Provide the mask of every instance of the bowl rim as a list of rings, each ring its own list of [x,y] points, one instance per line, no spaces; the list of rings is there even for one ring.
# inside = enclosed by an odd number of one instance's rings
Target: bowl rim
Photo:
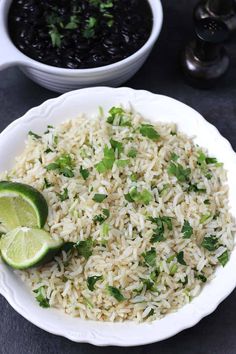
[[[236,285],[236,274],[234,270],[236,266],[236,249],[234,249],[234,257],[231,256],[230,260],[224,269],[220,269],[220,275],[205,286],[208,290],[207,295],[207,303],[202,302],[200,298],[201,294],[194,299],[191,303],[157,321],[150,324],[137,324],[129,327],[129,331],[136,331],[135,335],[127,337],[126,329],[121,331],[121,327],[128,322],[112,324],[107,322],[97,322],[100,330],[92,330],[89,334],[77,329],[70,331],[51,323],[45,312],[39,314],[30,312],[30,306],[23,305],[19,300],[19,295],[13,292],[16,289],[11,289],[8,284],[6,273],[4,273],[1,262],[0,265],[0,292],[17,312],[34,324],[50,333],[63,336],[73,341],[90,343],[99,346],[113,345],[120,346],[132,346],[148,344],[169,338],[182,331],[195,325],[204,317],[212,313],[223,300],[232,292]],[[132,103],[132,99],[140,99],[144,102],[161,101],[168,105],[172,105],[183,114],[188,114],[185,120],[192,119],[193,127],[197,126],[206,131],[206,136],[210,136],[214,141],[224,152],[232,165],[232,170],[236,171],[236,155],[232,148],[231,144],[220,134],[216,127],[209,123],[196,111],[183,103],[169,97],[161,95],[157,95],[147,91],[141,90],[135,90],[128,88],[120,88],[97,87],[73,91],[56,98],[45,101],[43,104],[30,110],[22,117],[10,124],[0,135],[0,145],[6,144],[6,139],[13,133],[14,138],[14,129],[27,129],[26,124],[32,124],[43,116],[45,119],[54,109],[56,110],[66,104],[66,100],[76,99],[76,103],[79,95],[83,98],[87,96],[96,97],[96,92],[105,97],[109,97],[109,94],[113,93],[120,98],[129,99]],[[151,329],[155,330],[155,326],[158,322],[162,324],[161,331],[154,331],[150,335]],[[88,329],[92,321],[83,321],[83,323]],[[105,327],[109,335],[102,335]],[[209,291],[213,292],[214,296],[209,296]],[[222,279],[224,279],[224,287],[222,287]],[[167,322],[169,326],[167,330],[165,328]],[[48,310],[54,312],[59,310]],[[236,193],[236,186],[233,192]],[[40,307],[37,311],[41,311]],[[178,320],[182,318],[182,322]]]
[[[54,74],[63,74],[68,76],[72,76],[75,74],[96,74],[114,70],[118,69],[123,66],[127,66],[131,63],[135,61],[140,57],[145,54],[148,50],[152,48],[158,38],[162,28],[163,20],[163,9],[162,5],[161,0],[148,0],[153,16],[153,27],[150,35],[148,39],[143,46],[134,53],[126,58],[117,62],[107,65],[93,68],[77,69],[73,69],[56,67],[42,63],[33,59],[26,55],[17,48],[11,39],[9,35],[7,22],[9,9],[10,5],[13,0],[2,0],[0,3],[0,33],[2,33],[2,39],[0,39],[0,46],[2,41],[6,45],[10,46],[14,51],[18,58],[8,58],[8,65],[20,64],[21,65],[30,66],[35,69]]]

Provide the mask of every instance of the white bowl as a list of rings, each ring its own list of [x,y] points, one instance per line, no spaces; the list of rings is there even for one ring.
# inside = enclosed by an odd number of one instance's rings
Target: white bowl
[[[236,156],[227,140],[223,138],[215,127],[210,124],[199,114],[189,107],[173,99],[143,91],[137,91],[126,88],[116,89],[102,87],[79,90],[69,93],[57,98],[46,102],[40,106],[31,110],[4,130],[0,136],[0,167],[2,171],[9,168],[13,165],[15,156],[22,151],[27,134],[31,130],[40,133],[45,131],[45,127],[49,124],[58,125],[66,119],[77,117],[80,112],[85,112],[89,115],[97,112],[99,106],[103,106],[106,112],[111,106],[120,104],[127,105],[131,102],[134,108],[146,118],[152,121],[173,122],[177,123],[179,129],[190,136],[196,135],[195,142],[208,149],[209,153],[216,157],[225,164],[225,167],[228,171],[228,180],[230,191],[229,195],[232,214],[236,217]],[[58,310],[40,308],[29,291],[13,271],[4,264],[0,264],[0,292],[8,301],[17,312],[39,327],[49,332],[66,337],[77,342],[88,342],[99,346],[110,345],[129,346],[145,344],[162,340],[174,335],[186,328],[193,326],[205,316],[214,311],[221,301],[227,297],[236,285],[236,249],[234,249],[228,263],[225,268],[219,267],[216,272],[216,276],[191,303],[158,321],[140,324],[127,322],[123,323],[108,323],[83,320],[66,315]]]
[[[19,66],[25,75],[40,85],[51,90],[59,92],[65,92],[80,88],[101,85],[116,87],[128,80],[139,70],[148,57],[160,33],[163,19],[163,12],[160,0],[148,0],[152,10],[154,22],[152,31],[150,36],[146,43],[137,52],[123,60],[113,64],[102,67],[89,69],[71,69],[59,68],[47,65],[34,60],[25,55],[15,47],[8,34],[7,21],[9,8],[12,0],[1,0],[0,3],[0,54],[0,70],[13,65]]]

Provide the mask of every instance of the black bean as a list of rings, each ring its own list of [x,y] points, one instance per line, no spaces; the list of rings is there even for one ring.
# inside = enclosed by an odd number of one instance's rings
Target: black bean
[[[31,0],[13,0],[10,8],[8,21],[10,36],[17,47],[25,54],[34,59],[47,64],[59,67],[63,67],[71,69],[97,67],[107,65],[123,59],[137,51],[147,40],[150,35],[153,21],[150,7],[147,0],[114,0],[114,5],[111,9],[107,10],[105,15],[100,10],[98,6],[94,5],[89,0],[49,0],[45,1]],[[53,45],[52,39],[49,33],[52,29],[60,34],[59,43]],[[71,16],[78,16],[78,20],[75,25],[75,29],[66,29],[65,27],[71,20]],[[98,21],[90,31],[85,31],[92,16]]]

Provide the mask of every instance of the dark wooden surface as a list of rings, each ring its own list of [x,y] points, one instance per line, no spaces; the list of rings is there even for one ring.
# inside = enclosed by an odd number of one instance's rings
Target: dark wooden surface
[[[209,91],[201,91],[188,86],[184,81],[178,63],[179,54],[185,43],[192,35],[192,22],[191,17],[192,9],[196,1],[190,0],[163,0],[164,12],[164,27],[160,38],[149,60],[138,74],[125,85],[137,89],[144,89],[174,97],[198,110],[207,120],[214,124],[236,149],[236,35],[228,46],[231,58],[231,68],[224,80],[215,88]],[[196,326],[183,332],[168,340],[151,345],[134,348],[99,348],[86,344],[77,344],[63,338],[46,333],[28,322],[14,311],[2,297],[0,297],[0,354],[52,354],[56,353],[101,354],[119,353],[128,354],[152,354],[156,353],[165,354],[236,354],[236,292],[234,291],[218,308],[213,314],[204,319]],[[48,98],[57,97],[56,93],[50,92],[38,86],[29,80],[16,68],[11,68],[0,73],[0,131],[4,129],[8,124],[25,113],[28,109],[41,103]]]

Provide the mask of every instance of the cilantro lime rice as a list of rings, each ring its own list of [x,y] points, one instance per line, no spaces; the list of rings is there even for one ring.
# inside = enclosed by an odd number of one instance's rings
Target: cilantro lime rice
[[[152,124],[135,112],[113,107],[105,117],[100,109],[99,117],[81,117],[68,121],[55,128],[50,125],[42,136],[37,132],[30,132],[23,153],[19,156],[13,169],[0,178],[29,184],[42,192],[48,203],[49,215],[45,228],[55,240],[64,240],[64,248],[53,261],[40,267],[18,272],[30,288],[40,306],[62,309],[68,314],[86,319],[109,321],[135,320],[140,321],[158,319],[189,302],[199,294],[204,284],[211,280],[217,267],[226,265],[233,247],[235,224],[229,211],[227,179],[223,165],[194,143],[192,139],[179,132],[174,124]]]

